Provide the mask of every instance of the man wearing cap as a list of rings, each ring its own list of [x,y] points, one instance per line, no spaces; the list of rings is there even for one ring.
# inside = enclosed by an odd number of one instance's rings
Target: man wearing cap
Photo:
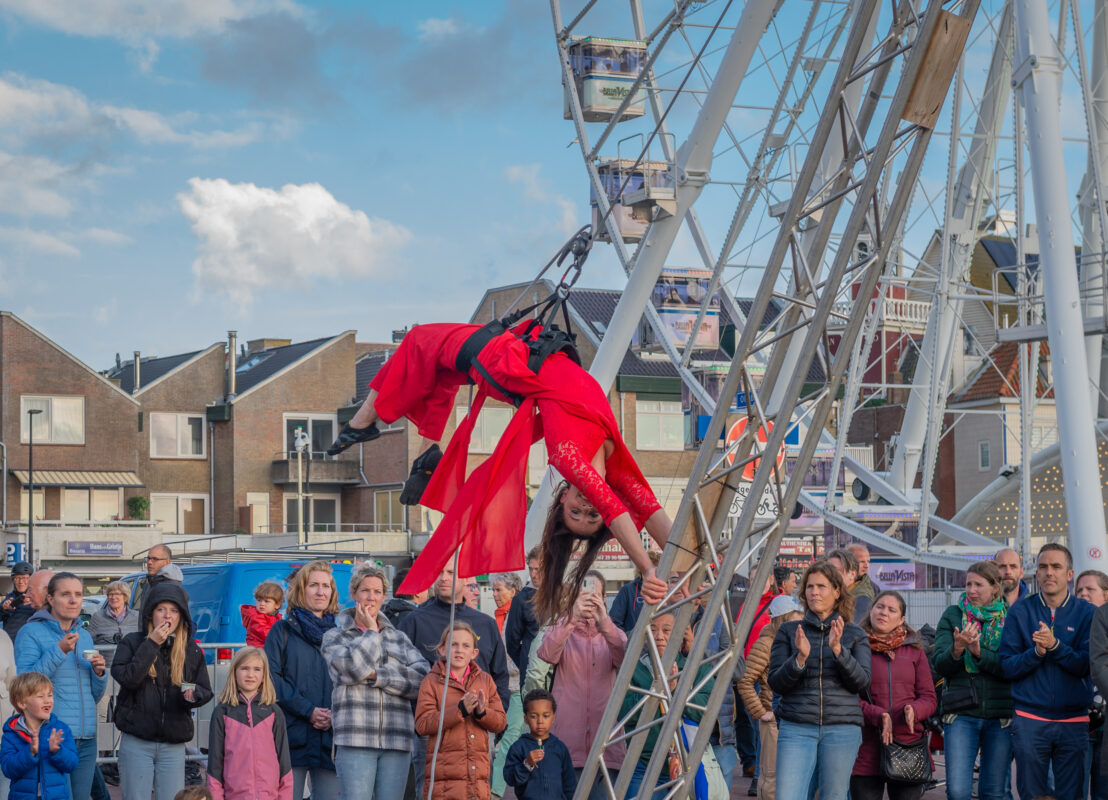
[[[737,682],[738,691],[746,710],[758,726],[759,738],[759,775],[748,791],[748,795],[758,797],[762,800],[775,800],[777,726],[773,708],[773,694],[768,683],[768,674],[772,644],[778,630],[784,622],[801,618],[803,613],[799,604],[791,594],[783,594],[774,598],[768,605],[769,624],[765,626],[746,657],[744,674]]]
[[[0,602],[0,623],[13,642],[18,631],[34,612],[34,608],[31,604],[27,591],[30,577],[34,570],[31,564],[25,561],[17,562],[12,568],[11,575],[14,588]]]

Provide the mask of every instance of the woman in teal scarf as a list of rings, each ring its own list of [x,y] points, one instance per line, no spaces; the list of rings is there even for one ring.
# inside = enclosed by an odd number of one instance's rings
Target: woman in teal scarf
[[[948,800],[970,800],[974,763],[979,751],[981,758],[978,797],[982,800],[1002,800],[1005,796],[1005,773],[1010,769],[1011,753],[1010,725],[1013,709],[1008,682],[1002,676],[997,650],[1007,610],[1003,595],[999,571],[992,562],[976,562],[968,568],[966,579],[966,590],[955,604],[946,609],[939,622],[933,652],[934,667],[944,679],[941,706],[944,735]]]

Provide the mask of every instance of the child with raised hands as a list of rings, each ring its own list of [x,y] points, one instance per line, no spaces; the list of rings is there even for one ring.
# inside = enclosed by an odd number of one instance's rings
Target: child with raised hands
[[[425,785],[429,787],[428,800],[452,800],[456,798],[473,798],[489,800],[491,764],[488,735],[502,732],[506,726],[506,714],[492,677],[477,666],[478,636],[468,623],[458,621],[444,631],[438,647],[439,659],[420,685],[415,714],[415,728],[418,735],[427,737],[427,757],[425,769]],[[440,742],[440,715],[442,724]]]
[[[519,800],[571,800],[577,787],[577,773],[573,765],[571,755],[565,744],[550,732],[553,725],[557,706],[555,698],[547,690],[537,689],[530,692],[524,697],[524,721],[530,731],[519,738],[509,750],[504,769],[504,777],[507,784],[513,787]]]
[[[69,727],[53,714],[54,698],[52,681],[42,673],[29,672],[17,676],[9,685],[10,701],[19,712],[4,723],[0,752],[0,768],[11,781],[9,797],[13,800],[70,800],[69,774],[77,767],[78,757],[75,743]]]
[[[228,677],[210,721],[208,772],[207,784],[214,800],[229,798],[255,798],[259,800],[291,800],[293,796],[293,775],[284,716],[277,703],[275,690],[265,653],[256,647],[246,647],[235,653]]]

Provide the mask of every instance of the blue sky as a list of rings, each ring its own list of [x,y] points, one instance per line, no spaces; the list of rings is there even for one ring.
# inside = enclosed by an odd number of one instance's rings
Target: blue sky
[[[205,347],[235,328],[242,339],[284,336],[298,341],[356,328],[362,341],[387,340],[391,330],[418,322],[467,319],[486,287],[529,281],[570,232],[589,220],[588,183],[572,124],[562,120],[562,91],[548,3],[531,0],[403,3],[271,0],[0,0],[0,308],[11,310],[97,369],[110,367],[116,354],[166,355]],[[717,249],[735,208],[737,188],[764,127],[765,109],[747,108],[729,113],[730,133],[717,141],[712,183],[696,206],[711,246]],[[918,254],[933,230],[946,179],[949,116],[943,114],[912,209],[905,245]],[[660,54],[656,67],[662,85],[676,85],[723,6],[732,25],[743,4],[715,2],[691,6],[689,27]],[[990,0],[979,15],[965,68],[969,97],[980,91],[991,48],[987,26],[1001,5]],[[762,41],[760,55],[781,66],[809,4],[787,4]],[[626,2],[597,4],[580,33],[632,37]],[[609,245],[595,248],[581,285],[619,288],[624,279]],[[757,265],[772,241],[774,224],[760,208],[734,261]],[[605,154],[635,158],[642,140],[619,138],[650,131],[649,116],[616,128]],[[753,106],[772,104],[775,77],[755,65],[738,97]],[[681,143],[702,95],[691,94],[673,108],[669,121]],[[1067,132],[1084,128],[1078,95],[1067,73],[1062,105]],[[687,234],[681,234],[667,264],[701,266]],[[1072,193],[1085,166],[1079,143],[1065,154]],[[673,6],[666,0],[645,0],[648,30]],[[724,33],[704,50],[709,75],[727,41]],[[792,146],[777,167],[778,178],[804,156]],[[821,103],[811,103],[799,127],[810,129]],[[972,102],[964,102],[962,132],[972,131]],[[754,281],[733,290],[752,293]]]
[[[391,330],[414,322],[468,318],[485,287],[529,280],[571,230],[588,220],[587,181],[569,122],[562,122],[560,81],[548,5],[520,0],[484,3],[295,3],[282,0],[163,0],[148,4],[111,0],[0,0],[4,52],[0,76],[0,306],[16,313],[97,369],[109,366],[117,353],[166,354],[204,347],[236,328],[242,338],[272,336],[305,339],[357,328],[360,340],[386,340]],[[590,285],[616,285],[618,269],[598,258]]]

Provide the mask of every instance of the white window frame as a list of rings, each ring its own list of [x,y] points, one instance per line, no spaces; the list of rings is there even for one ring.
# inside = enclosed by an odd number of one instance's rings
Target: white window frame
[[[514,409],[504,406],[500,406],[485,404],[482,409],[474,425],[470,442],[469,453],[488,454],[493,452],[504,430],[510,422]],[[455,423],[460,426],[470,410],[464,406],[456,406]],[[493,440],[493,422],[502,418],[506,421]]]
[[[305,532],[312,532],[315,524],[314,517],[314,500],[331,500],[335,502],[336,514],[335,523],[335,532],[341,530],[342,520],[342,510],[341,493],[325,493],[313,491],[311,495],[304,495],[304,506],[308,515],[305,521]],[[295,503],[297,496],[295,492],[282,494],[282,513],[284,521],[285,532],[296,532],[296,524],[289,522],[287,512],[289,500]],[[274,525],[271,520],[271,531]]]
[[[978,465],[978,471],[988,471],[991,467],[991,446],[989,440],[980,440],[977,445]]]
[[[288,458],[295,459],[295,442],[285,440],[288,433],[288,419],[303,419],[308,421],[309,428],[306,432],[309,437],[309,446],[304,454],[310,458],[327,459],[325,451],[314,451],[318,454],[313,456],[310,442],[311,432],[311,421],[323,420],[330,421],[332,425],[333,435],[337,436],[341,428],[338,422],[338,413],[300,412],[284,412],[282,418],[281,433],[283,448]]]
[[[47,400],[50,404],[50,409],[46,414],[47,418],[46,423],[49,432],[46,437],[40,438],[36,436],[34,440],[34,445],[80,446],[85,444],[86,438],[85,409],[85,397],[80,395],[39,395],[29,394],[20,396],[20,442],[24,444],[29,443],[29,430],[27,426],[31,418],[27,415],[26,400]],[[81,434],[80,441],[54,442],[53,425],[53,403],[57,399],[79,400],[81,405]]]
[[[685,426],[684,412],[680,401],[652,400],[645,400],[635,399],[636,449],[641,451],[660,452],[683,452],[685,448],[684,440]],[[665,419],[680,420],[681,432],[681,445],[676,447],[664,445],[663,424]],[[648,446],[643,443],[642,434],[644,427],[644,420],[649,420],[652,425],[657,436],[658,446]],[[643,408],[649,405],[657,408]]]
[[[183,499],[192,500],[201,500],[203,504],[203,529],[202,534],[181,534],[185,535],[206,535],[210,533],[210,499],[208,493],[186,493],[160,492],[150,494],[151,508],[151,518],[153,514],[154,499],[174,498],[177,502],[177,510],[176,531],[179,535],[183,527],[183,514],[179,500]]]
[[[149,412],[149,424],[150,458],[160,460],[205,460],[207,456],[207,437],[204,424],[206,415],[199,413]],[[177,455],[155,454],[154,449],[154,417],[173,417],[176,421],[176,433]],[[199,419],[201,423],[201,454],[182,453],[182,442],[192,438],[181,435],[187,431],[187,423],[189,419]]]

